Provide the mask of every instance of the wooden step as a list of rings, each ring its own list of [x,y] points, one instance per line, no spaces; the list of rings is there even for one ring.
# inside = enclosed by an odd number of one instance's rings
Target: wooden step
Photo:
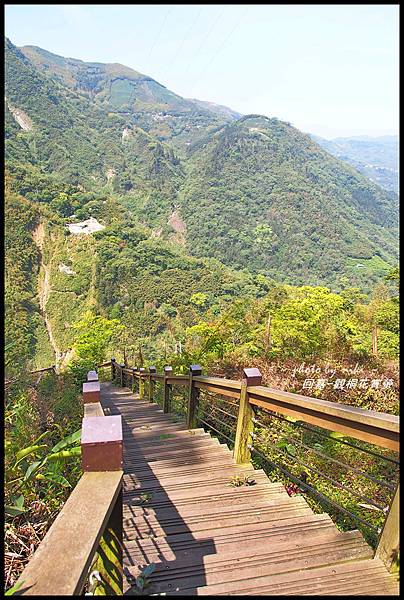
[[[135,473],[140,474],[144,472],[148,473],[152,472],[156,474],[173,473],[177,470],[200,468],[202,470],[210,469],[211,467],[221,465],[225,466],[234,465],[234,461],[231,453],[225,453],[221,458],[219,463],[218,457],[212,456],[206,456],[202,464],[192,455],[178,457],[174,460],[156,461],[152,462],[149,466],[145,462],[136,466],[136,469],[133,468],[132,463],[128,461],[129,472],[126,468],[125,473]]]
[[[336,531],[324,535],[288,543],[271,544],[269,549],[258,546],[256,541],[243,544],[238,551],[220,554],[208,554],[204,556],[190,552],[188,556],[172,561],[162,561],[156,565],[156,569],[150,578],[151,584],[148,593],[161,593],[171,591],[181,591],[186,593],[196,587],[215,585],[230,582],[242,582],[252,576],[265,576],[314,568],[342,562],[371,558],[373,553],[358,531],[343,533]],[[128,571],[135,577],[140,573],[138,567],[128,567]]]
[[[175,433],[163,434],[148,440],[148,439],[141,440],[136,436],[130,437],[125,436],[125,447],[139,446],[143,448],[152,447],[160,445],[172,445],[193,439],[197,440],[206,439],[217,439],[212,437],[202,429],[198,429],[196,430],[192,430],[176,431]]]
[[[160,435],[157,440],[150,440],[145,444],[138,442],[133,442],[126,444],[124,450],[127,455],[133,454],[143,456],[146,460],[150,457],[161,456],[163,457],[166,453],[181,452],[186,453],[195,448],[208,449],[206,448],[216,449],[220,445],[219,441],[209,437],[195,436],[190,436],[174,443],[169,439],[160,440]]]
[[[173,507],[168,504],[161,509],[156,509],[137,506],[129,507],[125,505],[123,510],[124,516],[123,522],[125,537],[130,540],[139,537],[159,537],[182,533],[195,533],[199,531],[209,535],[210,530],[242,525],[265,524],[269,527],[286,521],[290,519],[312,515],[312,511],[305,502],[290,502],[281,500],[276,496],[271,498],[266,495],[256,498],[251,498],[240,497],[238,503],[234,502],[223,507],[223,500],[205,502],[201,503],[184,502]]]
[[[233,456],[226,446],[220,445],[206,448],[197,448],[191,449],[186,452],[176,451],[175,450],[166,452],[162,455],[152,455],[147,461],[141,454],[135,453],[124,453],[124,465],[132,465],[132,472],[136,472],[137,469],[147,464],[159,463],[160,465],[170,463],[176,459],[182,460],[182,459],[186,458],[196,463],[200,463],[202,468],[204,462],[209,461],[215,458],[219,461],[226,458],[230,460]]]
[[[191,485],[193,488],[204,487],[208,484],[220,484],[226,486],[230,486],[231,481],[236,475],[241,476],[245,475],[250,477],[252,482],[263,482],[268,481],[266,474],[262,470],[246,469],[238,469],[234,466],[223,467],[213,472],[209,470],[200,470],[196,473],[186,475],[162,478],[155,475],[146,479],[137,477],[133,474],[128,481],[128,476],[124,476],[124,492],[128,492],[139,489],[144,490],[157,488],[164,485],[164,489],[169,490]]]
[[[398,595],[397,584],[381,562],[372,559],[373,553],[358,531],[340,533],[327,514],[314,514],[302,496],[289,497],[281,482],[271,483],[263,470],[254,470],[250,464],[236,465],[227,444],[221,444],[202,429],[188,430],[185,423],[165,414],[157,404],[152,404],[125,390],[102,384],[102,402],[110,414],[121,414],[124,434],[124,485],[123,492],[124,566],[129,578],[138,576],[144,566],[153,562],[156,566],[145,594],[189,595]],[[244,473],[255,479],[255,485],[235,487],[229,485],[232,477]]]
[[[376,559],[354,561],[329,565],[311,569],[259,577],[252,577],[246,580],[199,587],[187,590],[187,595],[341,595],[345,596],[356,595],[367,595],[371,596],[384,595],[399,595],[398,585],[394,576],[388,574],[385,567],[381,561]],[[165,594],[168,595],[179,595],[176,591]]]
[[[179,466],[174,470],[168,470],[161,473],[155,473],[150,469],[124,475],[124,489],[129,489],[140,483],[146,483],[150,480],[158,480],[162,486],[171,481],[183,481],[187,477],[189,482],[204,480],[208,477],[212,478],[226,476],[230,479],[232,476],[245,474],[254,478],[254,473],[264,472],[261,470],[255,470],[252,465],[236,465],[232,462],[220,464],[216,461],[211,465],[203,469],[199,467],[193,468],[186,465],[183,467]]]
[[[181,553],[191,550],[200,551],[202,555],[207,554],[206,548],[213,548],[216,554],[225,552],[229,549],[236,550],[240,545],[253,540],[258,544],[268,544],[284,542],[297,541],[304,537],[320,535],[329,532],[335,532],[335,527],[329,516],[325,514],[316,515],[308,514],[302,517],[293,517],[274,522],[261,520],[245,524],[241,519],[239,525],[212,527],[201,531],[193,530],[192,533],[173,534],[166,537],[156,537],[152,539],[125,540],[124,564],[148,564],[162,559],[171,561],[181,556]]]

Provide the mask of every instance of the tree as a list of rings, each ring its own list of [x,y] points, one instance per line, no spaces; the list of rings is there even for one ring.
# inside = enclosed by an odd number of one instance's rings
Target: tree
[[[76,358],[76,362],[86,363],[93,368],[106,359],[106,351],[111,340],[123,327],[117,319],[109,320],[90,311],[86,311],[81,320],[74,324],[73,327],[77,332],[73,346],[74,354]]]

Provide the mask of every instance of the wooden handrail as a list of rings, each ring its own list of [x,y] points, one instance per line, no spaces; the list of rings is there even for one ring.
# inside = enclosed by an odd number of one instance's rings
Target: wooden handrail
[[[36,374],[42,372],[51,371],[55,371],[56,365],[52,365],[49,367],[43,368],[31,371],[30,370],[30,374]]]
[[[260,386],[253,386],[248,388],[248,396],[250,404],[285,415],[294,417],[302,421],[316,425],[328,430],[342,433],[354,438],[374,444],[380,447],[387,448],[399,452],[399,420],[398,416],[322,400]]]
[[[187,412],[187,427],[196,427],[196,411],[200,389],[237,399],[239,406],[236,433],[233,452],[237,463],[249,462],[251,445],[249,441],[254,428],[254,406],[262,408],[271,412],[293,417],[298,421],[302,421],[370,443],[389,450],[399,451],[399,416],[389,414],[287,392],[260,385],[262,377],[258,369],[244,369],[243,381],[232,380],[219,377],[202,376],[199,365],[191,365],[189,375],[175,375],[167,372],[160,374],[149,372],[130,371],[143,385],[147,378],[149,385],[149,401],[152,401],[151,383],[162,379],[164,386],[164,398],[163,407],[165,412],[169,410],[169,387],[173,385],[189,385],[189,398]],[[398,490],[390,508],[376,554],[389,564],[398,551],[397,518]],[[122,366],[115,362],[115,367],[122,370]]]
[[[121,489],[123,476],[122,471],[111,471],[109,472],[88,472],[84,473],[17,582],[22,584],[17,595],[79,595],[82,591],[94,556]]]
[[[21,586],[16,595],[81,595],[96,553],[100,550],[94,568],[100,572],[104,594],[122,594],[122,496],[123,474],[122,424],[120,416],[105,416],[100,401],[96,401],[92,398],[93,390],[88,391],[89,386],[99,385],[98,381],[83,383],[84,414],[81,439],[83,475],[18,580]],[[86,378],[93,379],[97,374],[91,370]],[[114,571],[111,575],[111,566]]]
[[[84,404],[84,417],[94,416],[103,417],[104,413],[100,402],[91,402],[93,403],[88,403]]]
[[[399,418],[395,415],[389,414],[324,400],[305,396],[299,394],[287,392],[263,386],[253,386],[249,388],[249,395],[264,398],[276,400],[298,407],[306,408],[329,415],[341,417],[349,421],[355,422],[360,421],[360,422],[371,426],[398,433],[399,431]]]
[[[398,416],[320,399],[283,391],[264,386],[253,385],[247,387],[247,396],[250,404],[256,406],[285,415],[294,417],[302,421],[317,425],[329,430],[342,433],[354,438],[396,451],[399,451],[399,420]],[[193,384],[196,388],[239,399],[242,386],[242,381],[216,377],[200,375],[192,377]],[[139,379],[155,381],[162,380],[169,384],[178,385],[188,385],[190,380],[189,375],[166,375],[162,373],[134,372],[130,369],[121,369]],[[116,367],[121,368],[117,362]]]
[[[111,366],[111,361],[107,361],[97,366],[97,368],[101,368],[109,366]]]

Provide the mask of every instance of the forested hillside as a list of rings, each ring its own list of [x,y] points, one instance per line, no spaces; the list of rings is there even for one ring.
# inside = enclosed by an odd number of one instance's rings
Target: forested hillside
[[[288,285],[329,286],[336,292],[355,286],[368,293],[395,266],[397,258],[397,197],[382,190],[350,167],[328,154],[306,135],[278,119],[254,115],[242,117],[228,108],[182,98],[150,78],[126,67],[66,59],[35,47],[17,48],[6,39],[6,148],[8,183],[6,200],[9,294],[8,305],[25,326],[8,325],[7,339],[19,338],[22,354],[34,366],[41,366],[55,355],[64,365],[72,355],[76,333],[74,325],[87,310],[127,324],[121,342],[134,351],[139,345],[155,359],[186,338],[184,331],[206,318],[215,319],[239,298],[250,302],[264,296],[280,283]],[[70,226],[88,221],[100,231],[80,236]]]
[[[6,39],[5,104],[5,179],[6,505],[6,587],[13,584],[80,476],[81,386],[87,372],[112,357],[131,366],[171,365],[176,373],[188,373],[190,364],[202,364],[203,373],[238,378],[244,366],[259,366],[265,385],[394,414],[398,409],[397,359],[399,352],[398,198],[322,148],[311,137],[274,117],[241,114],[210,102],[182,98],[148,76],[119,64],[87,63],[31,46],[18,48]],[[301,388],[312,364],[320,378],[310,393]],[[342,389],[335,386],[340,381],[358,383]],[[330,380],[319,387],[324,372]],[[381,515],[370,515],[378,525]],[[338,501],[339,488],[331,491]]]
[[[342,277],[348,276],[352,284],[359,285],[367,278],[374,281],[396,256],[397,201],[354,170],[327,154],[307,136],[280,120],[257,116],[246,116],[227,126],[201,144],[195,144],[191,163],[192,167],[181,192],[184,218],[188,229],[189,249],[201,255],[211,255],[236,266],[263,270],[271,276],[295,283],[316,285],[324,281],[338,286]]]
[[[398,167],[399,145],[398,136],[389,135],[378,137],[360,136],[348,138],[341,137],[329,140],[313,135],[311,137],[327,151],[338,158],[348,162],[363,174],[385,189],[397,193],[399,192],[399,174]]]

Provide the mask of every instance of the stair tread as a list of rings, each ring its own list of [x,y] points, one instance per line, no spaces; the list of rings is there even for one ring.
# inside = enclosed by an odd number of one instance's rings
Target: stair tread
[[[237,465],[229,448],[201,428],[189,431],[184,420],[174,420],[156,404],[139,399],[139,395],[102,383],[102,402],[112,414],[122,414],[124,441],[124,473],[123,496],[124,566],[130,585],[133,578],[140,574],[144,566],[153,562],[155,566],[146,594],[183,595],[376,595],[398,595],[397,583],[380,561],[373,559],[373,553],[359,531],[340,532],[327,514],[314,514],[302,495],[290,497],[280,482],[272,483],[262,469],[256,470],[249,464]],[[254,479],[255,485],[230,486],[232,477],[245,473]]]

